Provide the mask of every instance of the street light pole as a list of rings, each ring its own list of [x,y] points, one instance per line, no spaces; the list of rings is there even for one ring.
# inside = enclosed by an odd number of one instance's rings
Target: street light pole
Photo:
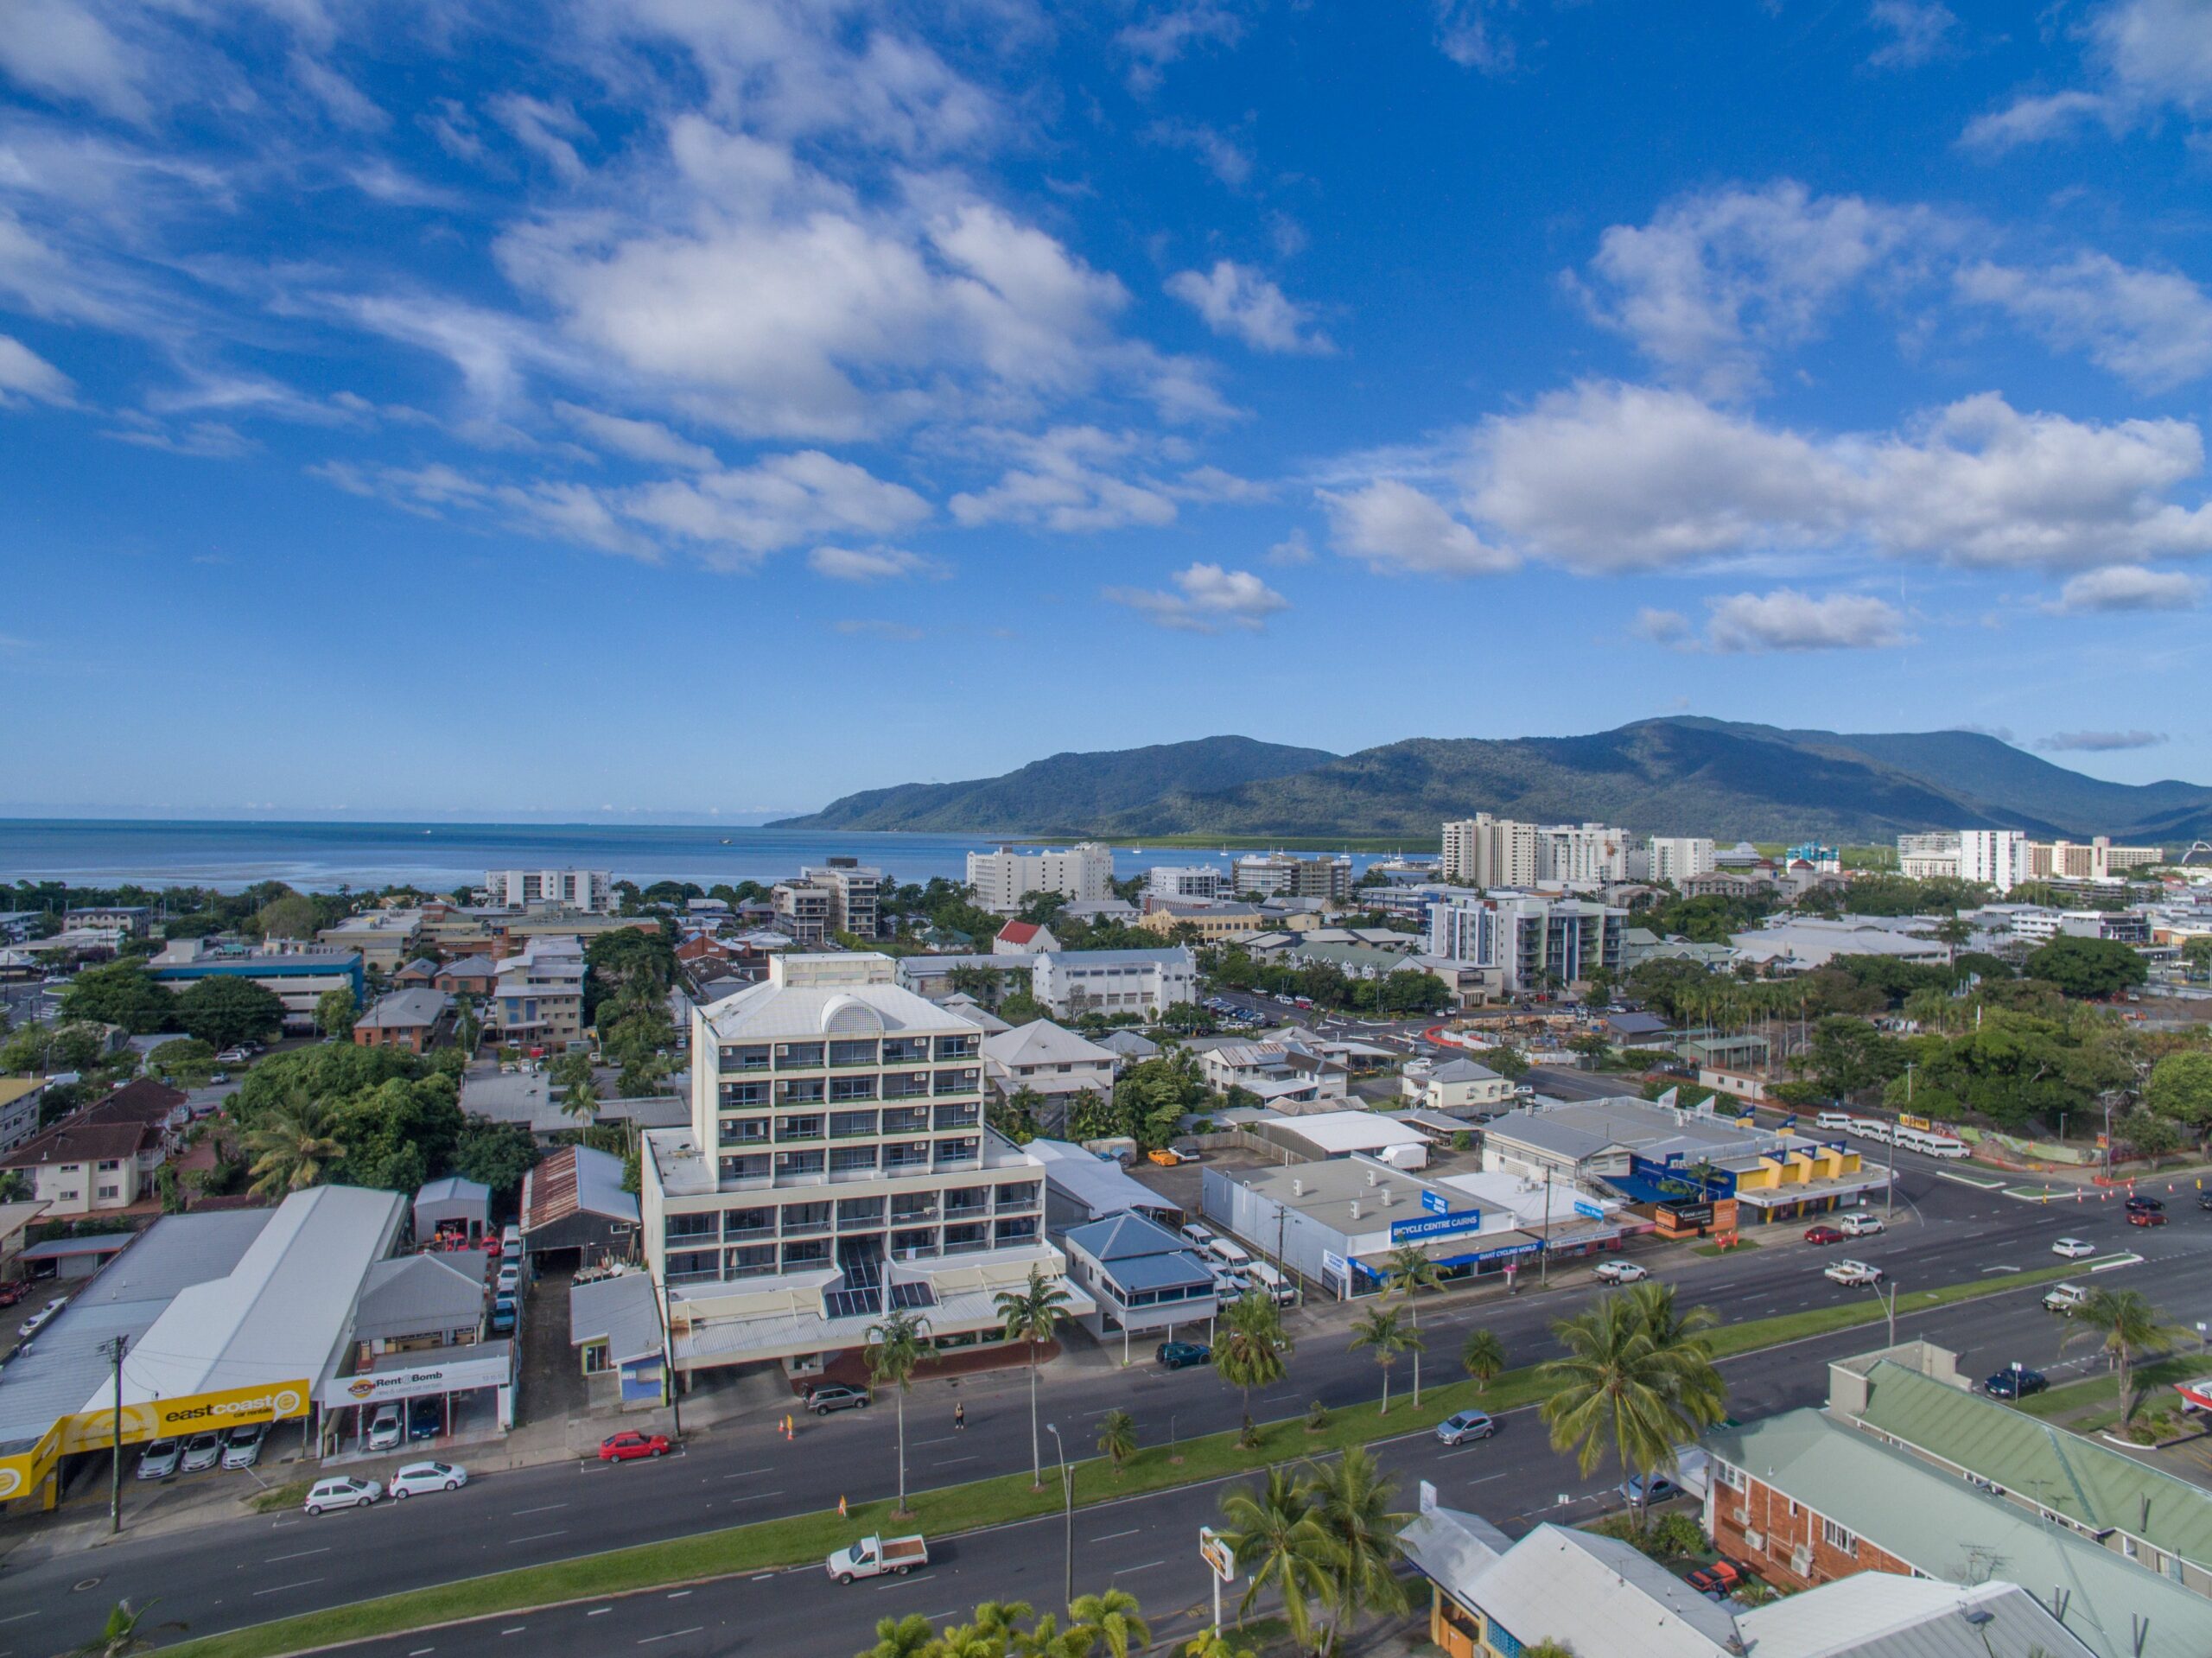
[[[1072,1605],[1072,1490],[1071,1477],[1065,1460],[1064,1442],[1056,1426],[1046,1424],[1046,1430],[1054,1439],[1061,1471],[1064,1490],[1065,1536],[1064,1599],[1066,1605]]]

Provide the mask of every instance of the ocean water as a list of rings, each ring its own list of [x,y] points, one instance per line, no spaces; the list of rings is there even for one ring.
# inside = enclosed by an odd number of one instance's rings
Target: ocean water
[[[410,883],[435,890],[482,879],[488,868],[601,867],[641,884],[664,879],[711,885],[782,878],[835,854],[851,855],[902,882],[964,878],[966,854],[1000,844],[991,837],[896,833],[823,832],[702,825],[672,826],[0,819],[0,880],[56,880],[80,886],[200,886],[231,891],[270,879],[308,891]],[[1226,865],[1249,848],[1121,849],[1116,852],[1116,873],[1126,878],[1159,863]],[[1355,854],[1356,869],[1374,859]]]

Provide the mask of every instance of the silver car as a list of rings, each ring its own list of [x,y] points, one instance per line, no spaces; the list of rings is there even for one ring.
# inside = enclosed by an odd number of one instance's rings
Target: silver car
[[[181,1443],[175,1439],[160,1439],[149,1443],[142,1453],[137,1471],[137,1477],[142,1480],[166,1478],[177,1472],[182,1452]]]
[[[185,1444],[180,1464],[181,1471],[188,1473],[206,1471],[216,1467],[221,1458],[223,1446],[221,1435],[213,1430],[194,1435]]]

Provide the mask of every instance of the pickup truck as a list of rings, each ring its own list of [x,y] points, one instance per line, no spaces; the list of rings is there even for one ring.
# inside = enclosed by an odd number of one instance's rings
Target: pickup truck
[[[2063,1283],[2050,1290],[2043,1299],[2042,1305],[2045,1310],[2070,1316],[2088,1301],[2089,1292],[2082,1286]]]
[[[849,1584],[856,1579],[890,1573],[899,1576],[929,1562],[925,1538],[918,1534],[886,1539],[871,1535],[827,1557],[826,1566],[829,1574],[841,1585]]]
[[[1839,1284],[1852,1286],[1866,1286],[1880,1283],[1884,1276],[1880,1269],[1861,1261],[1846,1260],[1831,1264],[1824,1271],[1824,1276]]]

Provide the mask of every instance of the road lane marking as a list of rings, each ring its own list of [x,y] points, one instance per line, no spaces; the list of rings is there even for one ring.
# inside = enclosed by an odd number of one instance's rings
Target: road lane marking
[[[253,1591],[254,1598],[312,1585],[326,1580],[321,1579],[315,1579],[273,1586]]]
[[[532,1534],[506,1540],[509,1546],[516,1546],[535,1540],[541,1540],[566,1534],[565,1529]]]
[[[1087,1540],[1090,1543],[1099,1543],[1140,1534],[1145,1528],[1133,1528],[1128,1529],[1093,1537]]]
[[[978,1456],[972,1455],[938,1461],[931,1466],[939,1467],[949,1466],[978,1459]]]
[[[753,1501],[764,1500],[785,1495],[782,1490],[771,1491],[750,1494],[729,1500],[734,1504]]]
[[[512,1511],[516,1516],[551,1511],[567,1507],[570,1504],[563,1502]]]
[[[694,1633],[702,1632],[703,1626],[693,1626],[689,1628],[640,1639],[635,1644],[650,1644],[666,1640],[677,1638]]]
[[[264,1563],[274,1564],[311,1556],[323,1553],[330,1552],[330,1546],[301,1551],[276,1557],[270,1557]]]
[[[693,1591],[688,1589],[671,1592],[665,1598],[671,1599],[685,1598],[691,1594]]]
[[[414,1649],[408,1655],[408,1658],[426,1658],[426,1655],[435,1652],[435,1647],[427,1647],[423,1648]]]
[[[589,1610],[586,1615],[591,1617],[607,1615],[612,1612],[613,1607],[601,1607]]]
[[[41,1615],[40,1610],[35,1610],[30,1611],[16,1614],[0,1619],[0,1623],[10,1623]]]
[[[503,1629],[499,1632],[502,1636],[524,1632],[528,1626],[515,1626]]]
[[[1137,1572],[1154,1568],[1166,1563],[1163,1560],[1122,1569],[1109,1575],[1116,1577]]]

